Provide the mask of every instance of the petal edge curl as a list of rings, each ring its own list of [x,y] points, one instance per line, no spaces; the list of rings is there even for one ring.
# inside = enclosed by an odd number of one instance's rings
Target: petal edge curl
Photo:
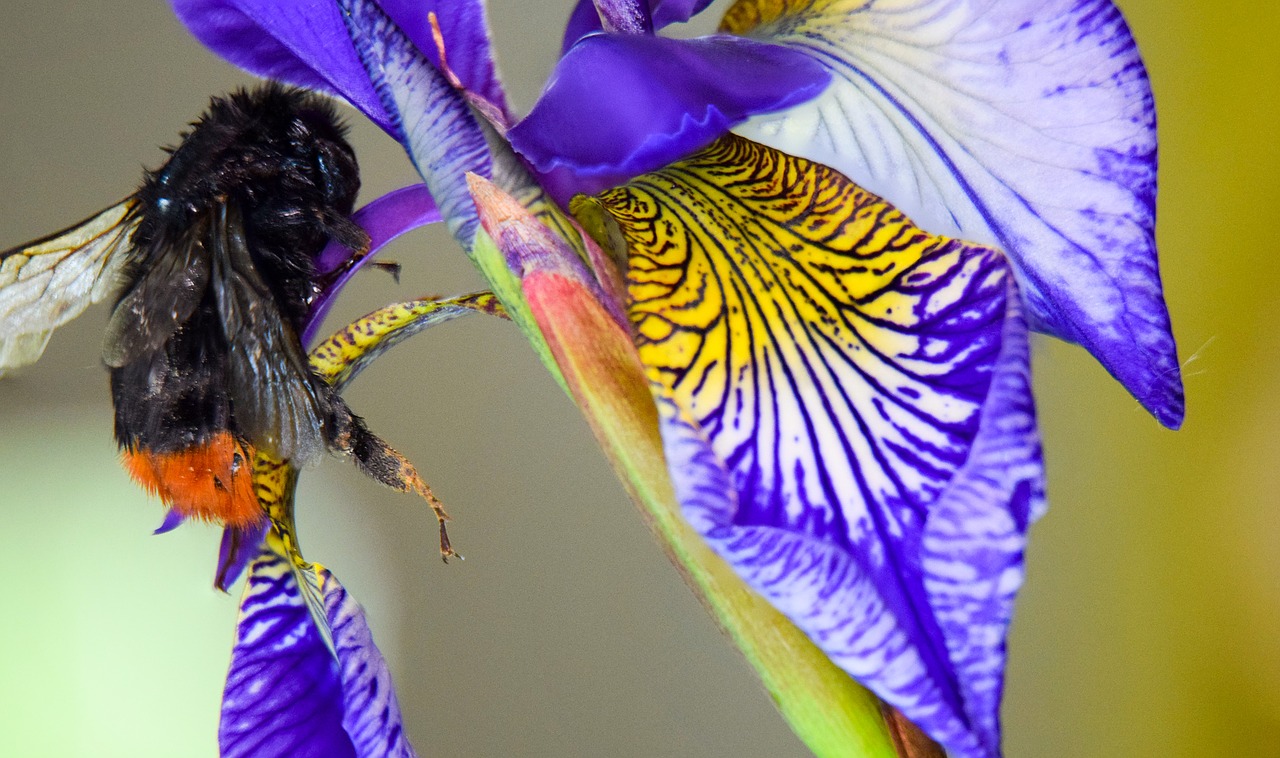
[[[750,115],[790,107],[815,95],[828,83],[828,72],[807,56],[776,46],[722,35],[687,41],[637,35],[597,34],[583,39],[558,63],[546,90],[527,117],[515,125],[508,134],[514,148],[542,172],[569,172],[577,181],[575,191],[594,192],[646,171],[655,170],[702,147]]]

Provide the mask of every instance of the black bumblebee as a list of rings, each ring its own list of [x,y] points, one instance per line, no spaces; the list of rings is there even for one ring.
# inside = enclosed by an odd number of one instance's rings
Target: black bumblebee
[[[327,449],[352,455],[365,473],[400,490],[410,488],[409,463],[369,431],[332,388],[311,370],[300,337],[312,304],[336,271],[320,277],[315,259],[332,239],[353,250],[352,263],[368,251],[370,237],[350,218],[360,183],[356,159],[332,104],[323,97],[274,83],[214,100],[160,169],[146,174],[140,189],[126,200],[65,231],[0,254],[0,371],[35,361],[43,350],[52,331],[110,293],[117,292],[103,347],[115,410],[115,435],[130,475],[180,514],[244,528],[264,518],[252,484],[252,460],[258,451],[303,465]]]

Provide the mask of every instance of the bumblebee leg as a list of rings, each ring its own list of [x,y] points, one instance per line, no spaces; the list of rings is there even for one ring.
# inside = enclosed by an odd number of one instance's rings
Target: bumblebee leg
[[[336,409],[335,423],[330,425],[334,432],[329,441],[331,449],[351,456],[360,470],[377,481],[401,492],[415,492],[427,502],[437,519],[439,525],[441,558],[447,563],[450,557],[463,558],[452,547],[445,524],[451,519],[442,503],[412,465],[405,457],[368,429],[362,418],[351,412],[335,394],[335,400],[342,405]]]
[[[505,317],[505,312],[493,294],[485,292],[442,300],[424,299],[394,304],[369,314],[336,333],[313,349],[310,356],[311,367],[318,381],[328,388],[322,391],[327,407],[325,437],[329,449],[351,456],[364,474],[402,492],[415,491],[431,506],[440,526],[440,552],[445,561],[451,556],[462,558],[451,546],[446,527],[449,517],[443,506],[409,461],[369,430],[362,419],[354,414],[337,393],[377,355],[406,338],[430,326],[475,312]]]

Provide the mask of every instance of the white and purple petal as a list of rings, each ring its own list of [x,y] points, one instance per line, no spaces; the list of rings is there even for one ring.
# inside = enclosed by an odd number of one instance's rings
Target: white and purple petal
[[[304,588],[297,582],[299,570],[269,542],[253,561],[241,605],[236,640],[224,695],[218,742],[223,758],[412,758],[415,754],[407,739],[387,666],[373,641],[361,609],[331,573],[321,567]],[[323,616],[318,618],[311,613],[305,593],[320,593]]]
[[[390,133],[394,117],[384,107],[351,42],[338,5],[332,0],[171,0],[177,16],[202,43],[232,63],[256,74],[335,94],[346,99]],[[382,0],[381,8],[402,27],[427,58],[438,66],[439,58],[427,13],[435,12],[444,41],[449,66],[465,87],[506,113],[506,102],[494,68],[483,4],[475,0]]]
[[[1180,373],[1158,270],[1154,234],[1156,159],[1155,115],[1149,83],[1132,35],[1111,0],[834,0],[784,7],[743,0],[728,11],[723,28],[805,52],[831,69],[835,79],[823,95],[786,113],[762,116],[738,128],[741,135],[832,166],[896,204],[926,230],[1000,246],[1013,260],[1032,327],[1083,345],[1165,426],[1178,427],[1185,412]]]
[[[394,134],[405,147],[423,179],[451,233],[469,250],[478,223],[475,208],[470,196],[465,176],[469,171],[485,177],[492,176],[492,161],[485,134],[466,99],[415,45],[408,35],[372,0],[340,0],[343,16],[360,58],[391,120]]]
[[[745,523],[738,498],[744,485],[743,474],[725,465],[716,442],[667,395],[657,389],[663,440],[676,492],[691,523],[736,571],[798,626],[839,665],[960,756],[987,758],[1000,755],[999,706],[1003,688],[1005,641],[1015,593],[1021,585],[1025,529],[1043,507],[1042,460],[1030,391],[1026,328],[1013,300],[1004,330],[1005,344],[967,461],[929,509],[922,535],[897,545],[892,540],[871,554],[813,535],[801,526]],[[895,556],[906,571],[895,578],[874,563],[894,559],[890,553],[915,547],[919,554]]]
[[[313,758],[355,758],[358,754],[343,725],[345,709],[338,663],[303,600],[290,560],[266,549],[253,560],[242,600],[232,658],[224,693],[218,739],[222,758]]]
[[[374,642],[362,608],[327,569],[318,568],[326,621],[339,666],[345,713],[342,724],[355,746],[357,755],[363,758],[413,758],[415,753],[404,731],[400,710],[389,670]]]
[[[640,35],[600,34],[581,39],[558,63],[548,86],[528,116],[513,127],[508,135],[514,148],[543,173],[571,173],[577,192],[596,192],[644,172],[655,170],[704,146],[751,115],[793,106],[821,92],[830,78],[825,69],[808,56],[781,47],[725,36],[680,40]]]
[[[1041,457],[1029,392],[1026,328],[1008,262],[993,249],[925,233],[889,205],[829,168],[728,136],[692,157],[576,205],[594,203],[613,218],[629,252],[630,317],[636,345],[661,408],[663,447],[687,519],[742,578],[783,612],[840,666],[961,757],[988,758],[999,754],[998,708],[1004,661],[1004,637],[1020,578],[1025,529],[1042,504]]]

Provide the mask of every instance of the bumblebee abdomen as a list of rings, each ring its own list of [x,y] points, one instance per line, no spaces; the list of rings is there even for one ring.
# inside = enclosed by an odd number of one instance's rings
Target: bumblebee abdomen
[[[254,488],[252,469],[254,449],[228,431],[222,431],[196,446],[160,452],[143,446],[122,451],[122,464],[134,480],[149,492],[159,497],[165,505],[185,517],[241,528],[253,526],[265,519]]]

